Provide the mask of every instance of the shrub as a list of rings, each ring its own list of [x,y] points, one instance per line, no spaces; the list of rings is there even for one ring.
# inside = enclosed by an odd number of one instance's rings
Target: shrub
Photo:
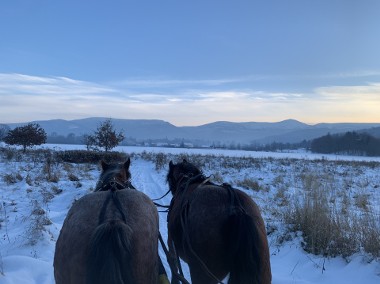
[[[28,244],[33,246],[37,244],[39,240],[43,238],[43,233],[46,231],[45,226],[50,225],[52,224],[51,220],[47,217],[46,212],[40,205],[37,200],[32,200],[31,202],[32,206],[32,210],[30,215],[29,218],[31,221],[26,233],[27,235]]]
[[[250,189],[256,191],[260,191],[260,187],[261,188],[259,184],[256,180],[246,177],[242,180],[238,180],[236,183],[237,186],[242,187],[246,189]]]
[[[17,182],[22,180],[23,179],[21,175],[18,173],[16,174],[5,174],[3,177],[4,182],[8,185],[17,183]]]
[[[211,177],[214,183],[215,182],[217,184],[222,184],[224,182],[223,177],[219,172],[215,172],[217,173],[214,173]]]
[[[71,173],[68,174],[68,178],[71,182],[72,181],[78,182],[79,180],[79,179],[75,174]]]
[[[99,152],[95,151],[77,150],[69,150],[65,151],[60,151],[56,153],[57,157],[60,161],[71,163],[99,163],[99,161],[104,160],[107,162],[122,162],[126,161],[127,157],[126,153],[116,152]]]
[[[155,156],[155,167],[157,171],[164,168],[169,162],[166,154],[162,153],[157,153]]]
[[[58,167],[58,163],[50,157],[49,156],[46,160],[45,165],[44,163],[43,171],[46,175],[46,180],[50,182],[54,182],[56,183],[59,181],[60,175]]]
[[[275,192],[274,198],[276,202],[277,205],[278,203],[278,206],[288,206],[289,204],[289,199],[287,195],[287,189],[285,185],[280,185],[277,189],[276,194]]]
[[[362,232],[361,237],[361,241],[364,251],[370,254],[375,258],[380,258],[380,219],[378,216],[377,219],[373,213],[368,212],[361,218],[360,222],[361,226],[360,231]]]
[[[337,214],[329,205],[327,192],[320,187],[316,187],[312,181],[311,191],[305,192],[304,196],[298,199],[294,199],[290,206],[287,210],[284,217],[285,223],[290,224],[290,228],[294,231],[301,231],[303,240],[302,246],[306,251],[317,255],[330,256],[334,257],[339,255],[347,257],[358,251],[360,246],[358,231],[355,227],[355,222],[353,222],[353,216]]]
[[[1,148],[1,152],[3,153],[4,157],[7,161],[11,161],[17,154],[17,150],[15,149],[13,149],[8,147],[6,148]]]
[[[61,193],[62,193],[63,190],[59,188],[60,187],[53,185],[55,186],[52,186],[51,190],[53,193],[53,194],[57,195]]]
[[[354,195],[355,201],[355,205],[359,208],[365,211],[368,210],[369,200],[369,196],[368,194],[360,193],[355,196]]]

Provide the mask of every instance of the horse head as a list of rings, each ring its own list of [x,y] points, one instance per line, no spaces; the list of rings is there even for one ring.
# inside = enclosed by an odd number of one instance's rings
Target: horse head
[[[130,157],[126,162],[122,163],[108,163],[102,160],[100,163],[101,167],[101,173],[95,189],[95,191],[103,191],[115,189],[121,189],[130,187],[134,188],[133,187],[130,182],[131,174],[129,170],[130,164]]]
[[[204,178],[202,171],[196,167],[196,166],[189,162],[185,159],[183,159],[183,161],[179,163],[175,164],[171,161],[169,163],[169,171],[167,177],[167,181],[169,185],[169,188],[173,195],[174,195],[177,190],[181,185],[183,181],[187,181],[191,178]]]

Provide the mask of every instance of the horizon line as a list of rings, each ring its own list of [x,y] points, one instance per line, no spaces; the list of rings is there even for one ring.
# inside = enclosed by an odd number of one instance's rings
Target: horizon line
[[[37,119],[28,121],[12,122],[0,122],[0,124],[6,125],[23,124],[43,122],[52,121],[56,120],[57,121],[65,121],[69,122],[73,121],[91,119],[100,119],[98,120],[105,119],[118,120],[141,121],[160,121],[165,122],[177,127],[195,127],[202,126],[210,124],[219,123],[230,123],[237,124],[254,123],[273,124],[286,122],[291,121],[307,125],[308,126],[313,126],[321,124],[379,124],[380,126],[380,122],[351,122],[347,121],[333,122],[323,122],[323,121],[315,123],[311,123],[302,121],[297,119],[289,118],[281,120],[275,121],[241,121],[223,120],[219,120],[211,121],[206,123],[195,125],[178,125],[171,122],[163,119],[153,118],[122,118],[116,117],[94,116],[90,116],[88,117],[77,118],[69,119],[60,118],[42,119]]]

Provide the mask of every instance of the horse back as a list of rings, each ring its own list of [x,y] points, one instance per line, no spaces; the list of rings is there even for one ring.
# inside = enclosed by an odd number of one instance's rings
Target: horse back
[[[188,192],[183,195],[181,201],[177,200],[172,212],[173,218],[169,218],[169,231],[173,232],[172,237],[181,256],[186,262],[193,262],[194,267],[198,265],[187,247],[186,237],[188,237],[192,248],[214,274],[221,279],[234,270],[239,274],[247,273],[239,270],[236,264],[241,262],[241,266],[247,266],[243,263],[249,259],[251,267],[259,267],[255,274],[260,274],[259,278],[263,280],[257,283],[271,283],[269,252],[264,222],[257,204],[245,193],[239,190],[215,185],[190,186]],[[228,283],[249,283],[241,278]],[[246,251],[245,245],[251,245],[249,255],[244,255]],[[186,218],[186,227],[183,231],[183,222]]]
[[[131,262],[132,268],[134,272],[135,283],[154,283],[157,278],[157,259],[158,219],[157,209],[149,198],[144,194],[135,190],[120,190],[115,193],[121,204],[125,215],[125,221],[113,202],[109,202],[108,206],[104,210],[104,219],[99,223],[99,216],[109,195],[108,191],[92,193],[84,196],[75,202],[70,209],[63,224],[59,237],[57,241],[54,259],[54,273],[57,284],[86,283],[86,264],[91,251],[90,241],[99,227],[109,222],[113,222],[117,225],[115,230],[121,232],[125,232],[127,238],[131,249],[130,254],[133,258]],[[119,229],[118,224],[123,223],[123,229]]]

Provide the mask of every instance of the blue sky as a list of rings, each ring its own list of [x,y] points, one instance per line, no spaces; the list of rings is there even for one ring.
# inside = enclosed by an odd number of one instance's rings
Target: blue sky
[[[55,118],[72,119],[93,116],[139,119],[162,119],[177,125],[197,125],[215,121],[278,121],[291,118],[312,124],[320,122],[380,122],[380,1],[372,0],[290,0],[286,1],[226,0],[149,0],[130,1],[68,0],[62,1],[40,0],[10,0],[0,2],[0,122],[6,123]]]

